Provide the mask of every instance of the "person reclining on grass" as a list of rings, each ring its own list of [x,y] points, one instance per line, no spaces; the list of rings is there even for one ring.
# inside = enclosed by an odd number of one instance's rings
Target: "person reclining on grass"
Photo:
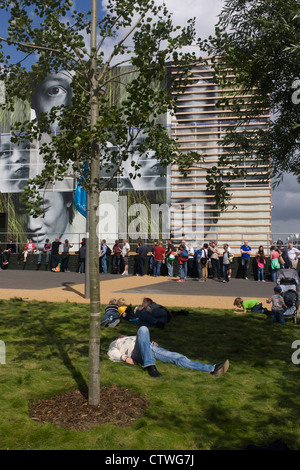
[[[142,304],[136,308],[134,313],[138,318],[137,323],[141,326],[164,328],[166,322],[170,321],[170,315],[167,309],[160,305],[155,303],[152,299],[148,298],[144,298]]]
[[[101,322],[101,326],[106,327],[106,326],[113,327],[117,326],[120,322],[118,310],[119,307],[116,299],[111,299],[108,304],[105,308],[105,313],[103,318]]]
[[[110,359],[115,362],[125,362],[132,365],[137,364],[141,364],[144,369],[153,377],[160,377],[161,375],[154,364],[156,360],[167,363],[171,363],[184,368],[206,372],[212,375],[219,376],[227,372],[230,362],[226,360],[221,363],[213,365],[200,363],[189,359],[183,355],[176,352],[169,351],[159,346],[154,341],[150,342],[150,335],[149,330],[145,325],[138,329],[136,336],[122,336],[113,341],[109,346],[108,355]]]

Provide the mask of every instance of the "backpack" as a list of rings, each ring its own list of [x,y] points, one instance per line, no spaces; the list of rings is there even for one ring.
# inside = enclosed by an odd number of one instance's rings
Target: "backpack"
[[[203,254],[204,256],[200,259],[200,263],[203,265],[205,265],[206,264],[208,260],[208,256],[207,251],[206,249],[203,250]]]
[[[182,251],[180,256],[182,261],[187,261],[188,259],[188,254],[187,250],[184,250]]]
[[[106,255],[109,256],[111,255],[111,248],[108,246],[107,245]]]

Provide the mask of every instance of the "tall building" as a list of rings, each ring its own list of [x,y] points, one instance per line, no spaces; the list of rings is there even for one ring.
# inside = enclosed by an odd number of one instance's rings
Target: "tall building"
[[[180,235],[188,240],[218,240],[220,244],[224,242],[229,243],[234,251],[238,251],[242,241],[248,239],[253,246],[269,246],[271,231],[271,188],[270,181],[262,181],[261,177],[266,175],[268,169],[263,165],[259,165],[256,169],[252,168],[249,161],[244,160],[242,166],[247,169],[248,175],[243,179],[232,179],[227,176],[227,168],[220,167],[220,178],[229,183],[229,192],[232,198],[227,202],[225,211],[220,212],[216,206],[214,192],[206,190],[206,177],[207,169],[217,165],[221,152],[227,151],[220,144],[228,128],[234,124],[236,117],[230,110],[217,107],[217,100],[225,96],[230,98],[234,91],[230,89],[219,89],[214,82],[212,64],[199,64],[193,71],[193,77],[183,94],[179,95],[177,112],[171,123],[171,135],[180,142],[182,151],[195,150],[203,156],[203,160],[192,167],[187,177],[181,175],[176,166],[171,167],[170,182],[170,201],[173,209],[170,223],[172,232],[176,236],[184,220],[184,232]],[[255,122],[248,125],[249,131],[253,125],[263,129],[267,127],[270,115],[266,112]]]

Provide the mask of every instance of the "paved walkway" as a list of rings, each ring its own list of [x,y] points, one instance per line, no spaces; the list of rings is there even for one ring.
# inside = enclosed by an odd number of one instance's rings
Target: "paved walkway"
[[[238,296],[244,298],[257,298],[266,306],[266,298],[272,295],[274,284],[270,282],[261,283],[253,280],[233,279],[228,283],[209,279],[205,284],[194,279],[188,279],[183,283],[177,283],[175,279],[164,277],[155,278],[148,276],[141,277],[135,276],[125,276],[106,274],[100,274],[100,289],[101,303],[106,304],[113,298],[124,297],[127,303],[135,305],[140,303],[145,296],[150,297],[157,302],[169,307],[175,306],[183,308],[192,307],[232,309],[234,298]],[[89,299],[85,299],[85,275],[76,273],[52,273],[52,272],[4,270],[0,272],[0,299],[8,299],[14,297],[21,297],[29,300],[89,303]]]

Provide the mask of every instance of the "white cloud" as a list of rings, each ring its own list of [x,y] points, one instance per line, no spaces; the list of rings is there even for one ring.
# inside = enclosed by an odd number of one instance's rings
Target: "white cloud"
[[[285,174],[282,182],[272,193],[272,232],[277,234],[280,233],[290,234],[295,233],[300,233],[300,218],[299,195],[299,184],[295,176],[289,174]]]
[[[218,20],[217,16],[221,11],[223,0],[218,0],[164,0],[169,10],[173,15],[174,24],[184,26],[189,18],[196,17],[196,28],[197,36],[203,39],[214,33],[214,26]]]
[[[218,19],[217,16],[221,11],[223,0],[184,0],[186,1],[178,0],[165,0],[164,2],[172,15],[173,24],[183,27],[187,25],[188,20],[195,17],[196,38],[206,39],[210,35],[214,34],[214,27]],[[105,57],[107,58],[112,49],[113,41],[110,39],[105,42],[103,49],[105,52]],[[101,12],[106,13],[107,0],[102,0],[101,5]],[[162,0],[156,0],[157,5],[161,5],[163,2]],[[194,52],[200,55],[200,51],[197,51],[197,48],[193,48]],[[118,37],[122,37],[122,33],[121,29]]]

